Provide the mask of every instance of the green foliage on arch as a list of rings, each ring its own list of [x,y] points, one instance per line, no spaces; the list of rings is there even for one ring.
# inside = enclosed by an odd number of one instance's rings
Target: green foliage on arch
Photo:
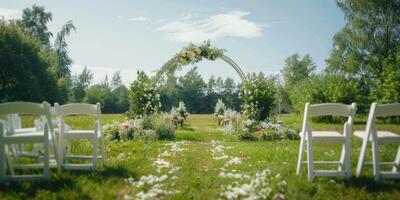
[[[196,45],[191,43],[186,47],[182,48],[182,50],[177,53],[174,57],[164,64],[154,77],[154,80],[157,81],[162,78],[164,74],[168,74],[175,73],[175,71],[183,69],[182,67],[190,64],[194,64],[200,61],[204,58],[208,59],[213,61],[222,56],[226,49],[220,49],[212,46],[210,40],[204,42],[200,45]]]

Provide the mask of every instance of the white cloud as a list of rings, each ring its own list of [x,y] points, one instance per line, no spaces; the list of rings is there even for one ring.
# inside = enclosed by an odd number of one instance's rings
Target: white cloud
[[[22,11],[21,10],[11,9],[0,8],[0,19],[8,20],[17,19],[21,18],[22,14]]]
[[[208,39],[216,41],[218,38],[229,37],[252,38],[258,37],[262,35],[262,30],[265,26],[248,20],[243,18],[251,13],[247,12],[239,11],[231,11],[231,12],[209,16],[203,19],[199,19],[198,17],[185,17],[176,21],[170,22],[161,26],[156,29],[156,31],[160,31],[167,32],[167,38],[172,41],[187,43],[190,42],[200,42]]]
[[[132,17],[127,19],[127,21],[136,21],[140,22],[145,21],[149,21],[149,18],[143,16],[140,16],[136,17]]]
[[[128,17],[126,17],[119,15],[115,17],[120,20],[131,21],[139,22],[150,21],[150,18],[148,18],[144,16]]]

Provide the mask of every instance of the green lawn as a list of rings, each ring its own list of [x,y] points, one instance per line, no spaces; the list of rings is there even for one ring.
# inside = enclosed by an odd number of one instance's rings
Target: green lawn
[[[268,195],[269,200],[277,193],[282,193],[288,199],[400,199],[400,180],[385,180],[379,183],[374,183],[370,168],[364,172],[363,177],[346,180],[339,178],[327,178],[317,177],[314,182],[308,182],[305,166],[300,176],[295,176],[295,167],[297,159],[299,141],[256,142],[252,141],[245,142],[239,141],[236,136],[223,134],[218,128],[210,115],[191,115],[186,126],[176,132],[177,137],[175,141],[146,141],[106,142],[107,165],[96,172],[87,172],[65,171],[60,174],[53,170],[50,182],[32,182],[14,183],[0,185],[0,199],[24,199],[28,198],[45,199],[134,199],[142,195],[158,193],[157,199],[226,199],[226,195],[230,195],[229,191],[237,187],[258,195]],[[316,159],[323,158],[338,159],[340,147],[330,146],[315,148]],[[81,117],[67,118],[66,122],[77,128],[90,128],[89,119]],[[291,115],[285,115],[277,118],[299,130],[302,117]],[[342,130],[342,125],[338,124],[313,123],[314,129]],[[358,156],[360,144],[359,139],[353,138],[353,143],[352,163],[354,171]],[[383,159],[393,159],[396,149],[393,145],[381,149]],[[103,124],[115,120],[124,121],[123,115],[103,115]],[[400,133],[400,125],[382,124],[379,127]],[[136,181],[145,176],[150,183],[142,185]],[[355,129],[363,129],[362,119],[357,119]],[[89,147],[78,147],[84,150]],[[150,200],[156,198],[148,196]]]

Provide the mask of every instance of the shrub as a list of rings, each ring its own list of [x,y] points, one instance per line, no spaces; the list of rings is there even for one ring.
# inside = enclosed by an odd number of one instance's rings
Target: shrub
[[[276,79],[272,78],[268,78],[261,72],[257,74],[253,73],[248,74],[246,80],[244,81],[240,91],[240,96],[243,102],[242,107],[242,113],[250,119],[253,119],[259,121],[264,120],[268,117],[272,116],[272,112],[275,107],[275,100],[276,94],[275,96],[276,91],[275,86]]]
[[[156,140],[158,139],[158,135],[157,135],[156,131],[147,129],[148,130],[144,130],[143,133],[142,139],[147,140]]]
[[[143,127],[143,129],[154,129],[154,115],[146,115],[141,118],[141,123]]]
[[[171,140],[175,139],[175,129],[173,125],[166,123],[162,123],[156,127],[156,133],[159,139],[164,140]]]
[[[290,98],[296,112],[301,113],[304,111],[304,107],[307,102],[312,104],[321,103],[339,103],[350,104],[353,102],[357,102],[357,110],[364,110],[366,105],[366,98],[362,96],[360,90],[359,91],[360,84],[355,78],[347,77],[340,75],[318,75],[306,80],[295,86],[292,90],[290,94]],[[315,118],[319,121],[332,122],[339,122],[343,121],[343,118],[337,117],[325,116]]]
[[[160,95],[156,93],[156,86],[153,80],[148,77],[144,72],[139,71],[137,79],[131,85],[129,95],[130,113],[131,117],[150,115],[156,113],[161,106],[160,99]]]

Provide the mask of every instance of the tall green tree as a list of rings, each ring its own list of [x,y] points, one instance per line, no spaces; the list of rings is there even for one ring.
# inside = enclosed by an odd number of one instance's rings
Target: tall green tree
[[[347,76],[351,76],[356,77],[363,82],[361,90],[365,95],[370,95],[374,99],[381,99],[382,93],[376,90],[379,85],[385,84],[386,78],[383,73],[386,66],[384,62],[389,57],[394,54],[400,43],[400,0],[337,0],[337,6],[344,12],[346,23],[342,30],[336,34],[333,39],[333,48],[330,56],[326,61],[327,65],[326,72],[333,74],[343,74]]]
[[[45,100],[51,102],[56,101],[58,95],[57,82],[54,71],[51,70],[52,66],[56,65],[54,54],[42,45],[40,41],[21,30],[21,28],[12,22],[5,22],[0,19],[0,102],[9,101],[31,101],[40,102]]]
[[[50,40],[51,36],[52,38],[52,34],[49,30],[48,32],[47,23],[51,21],[52,21],[52,13],[50,12],[46,12],[44,7],[42,6],[33,5],[32,8],[25,8],[23,11],[22,18],[19,22],[22,26],[24,30],[32,36],[39,39],[43,45],[44,45],[49,48],[51,47]]]
[[[69,56],[68,51],[68,45],[66,41],[67,36],[73,31],[76,31],[76,29],[72,22],[73,21],[68,21],[62,28],[58,33],[55,41],[55,45],[54,45],[56,53],[58,56],[58,63],[57,70],[56,70],[58,78],[63,77],[70,77],[70,65],[72,64],[72,60]]]
[[[178,96],[181,101],[186,102],[186,106],[188,110],[188,112],[193,113],[201,113],[202,110],[204,110],[204,94],[206,85],[205,84],[202,77],[201,76],[197,71],[197,67],[193,67],[183,76],[179,78],[179,85]]]
[[[313,73],[316,67],[310,55],[307,54],[301,58],[299,54],[297,53],[296,53],[292,55],[285,59],[285,66],[281,72],[285,83],[285,87],[288,91],[289,90],[295,85],[309,78]]]
[[[72,82],[72,101],[77,102],[82,102],[84,97],[86,96],[86,91],[89,87],[92,82],[93,78],[93,73],[85,66],[82,72],[79,74],[73,77]]]

